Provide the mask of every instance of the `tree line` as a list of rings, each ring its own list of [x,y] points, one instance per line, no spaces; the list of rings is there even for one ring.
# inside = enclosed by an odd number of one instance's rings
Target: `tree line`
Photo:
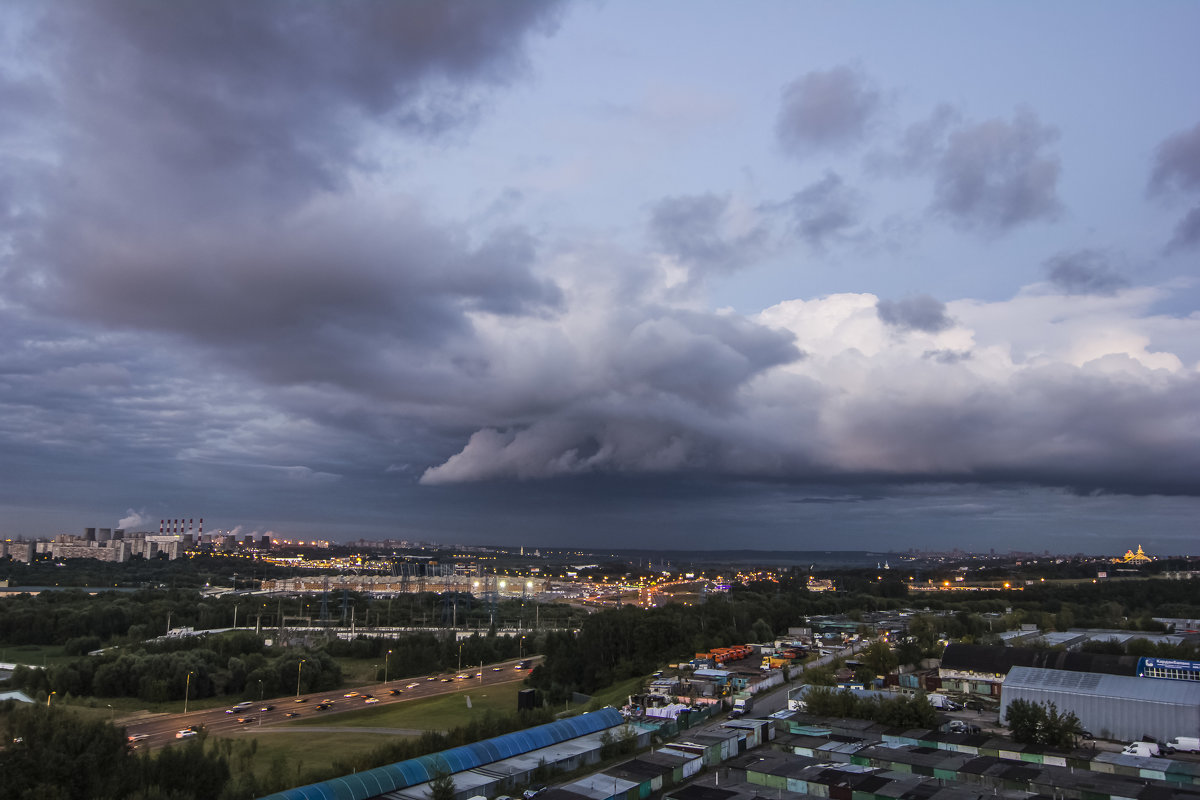
[[[847,689],[839,691],[823,686],[812,686],[803,697],[808,713],[824,717],[849,718],[870,720],[890,727],[907,728],[934,728],[937,723],[937,712],[923,695],[903,695],[892,698],[884,698],[877,696],[859,696]]]
[[[220,636],[196,637],[115,650],[40,669],[18,665],[11,678],[12,686],[43,697],[53,691],[63,696],[135,697],[148,702],[182,701],[186,692],[190,700],[220,695],[257,699],[261,696],[276,696],[297,691],[314,692],[338,688],[342,682],[341,667],[331,655],[319,649],[295,648],[280,650],[266,647],[251,631]]]

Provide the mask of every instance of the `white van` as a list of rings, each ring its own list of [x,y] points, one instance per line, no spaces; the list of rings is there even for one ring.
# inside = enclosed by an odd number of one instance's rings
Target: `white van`
[[[1122,751],[1122,754],[1143,757],[1160,757],[1160,751],[1159,746],[1155,743],[1141,741],[1128,744]]]
[[[1182,752],[1200,752],[1200,737],[1178,737],[1167,742],[1165,748],[1168,753],[1177,751]]]

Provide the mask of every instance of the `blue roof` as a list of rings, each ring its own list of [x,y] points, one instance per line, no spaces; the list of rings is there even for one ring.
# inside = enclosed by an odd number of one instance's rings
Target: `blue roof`
[[[404,761],[322,782],[290,789],[267,796],[264,800],[366,800],[381,794],[431,781],[441,772],[456,773],[620,725],[623,721],[621,714],[612,707],[597,711]]]

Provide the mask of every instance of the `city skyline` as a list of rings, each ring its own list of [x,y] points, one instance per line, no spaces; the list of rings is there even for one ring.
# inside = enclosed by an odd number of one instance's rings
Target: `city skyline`
[[[756,2],[753,12],[723,3],[171,3],[7,3],[0,26],[0,294],[0,537],[43,536],[91,525],[134,527],[195,507],[217,528],[290,536],[720,549],[1018,549],[1117,554],[1140,542],[1157,553],[1192,553],[1200,517],[1200,116],[1195,4],[881,5]]]

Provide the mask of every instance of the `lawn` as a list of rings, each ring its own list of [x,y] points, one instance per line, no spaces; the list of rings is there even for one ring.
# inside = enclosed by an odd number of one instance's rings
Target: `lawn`
[[[395,735],[349,732],[332,735],[328,732],[290,731],[279,729],[273,733],[258,733],[251,737],[232,737],[235,743],[230,753],[231,767],[235,774],[248,768],[260,781],[266,778],[273,769],[286,778],[290,787],[310,782],[304,776],[311,772],[324,773],[338,761],[345,761],[379,746]],[[253,754],[248,757],[247,746],[254,741]]]
[[[0,646],[0,663],[14,663],[35,666],[52,666],[65,663],[74,660],[76,656],[65,656],[62,645],[41,645],[27,644],[25,645],[6,645]]]
[[[591,708],[597,708],[607,706],[612,706],[619,709],[627,703],[629,694],[640,693],[648,678],[644,676],[629,679],[597,692],[587,704],[570,706],[570,708],[581,711]]]
[[[440,696],[371,707],[322,718],[315,714],[306,720],[286,723],[290,728],[316,724],[333,727],[372,727],[445,731],[464,724],[488,711],[508,716],[516,712],[518,691],[524,687],[521,681],[463,688],[456,692]],[[467,708],[467,698],[470,698],[471,707]]]

